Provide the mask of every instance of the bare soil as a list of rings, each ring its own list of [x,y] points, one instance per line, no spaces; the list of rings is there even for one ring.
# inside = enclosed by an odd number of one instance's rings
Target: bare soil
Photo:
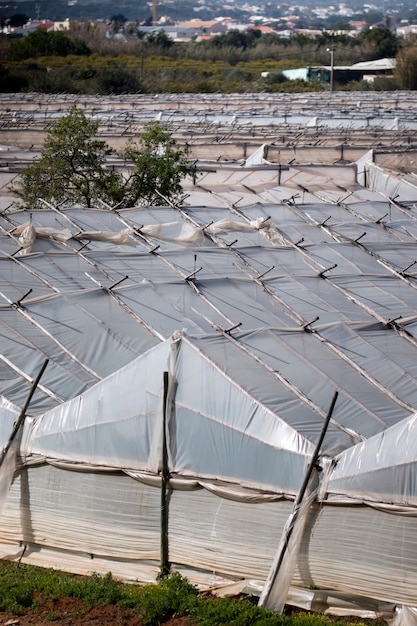
[[[59,599],[42,603],[37,609],[29,610],[23,615],[16,615],[9,613],[0,613],[0,625],[5,626],[52,626],[56,624],[63,626],[143,626],[143,620],[131,610],[109,605],[88,608],[78,598],[59,598]],[[164,622],[164,626],[191,626],[191,621],[186,617],[172,618]]]

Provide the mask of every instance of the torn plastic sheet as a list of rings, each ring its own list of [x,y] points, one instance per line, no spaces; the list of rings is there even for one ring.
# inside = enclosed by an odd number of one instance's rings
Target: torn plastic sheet
[[[267,144],[262,144],[251,156],[247,158],[244,164],[244,167],[249,167],[253,165],[264,164],[268,164],[269,162],[265,157],[266,152]]]
[[[18,254],[22,255],[29,254],[32,250],[33,245],[37,237],[41,238],[52,239],[65,243],[73,236],[69,229],[56,229],[52,227],[34,226],[31,222],[27,222],[18,226],[11,231],[11,235],[18,237],[18,240],[21,245],[21,249]]]
[[[372,601],[362,597],[356,597],[350,594],[325,589],[319,590],[304,589],[293,587],[289,587],[286,604],[295,607],[308,611],[313,611],[333,615],[359,617],[363,619],[385,619],[390,626],[417,626],[417,622],[394,621],[397,616],[405,616],[407,613],[402,613],[402,609],[416,611],[407,607],[397,607],[391,603]],[[212,594],[217,597],[231,597],[242,594],[247,594],[255,596],[260,596],[264,585],[263,581],[252,579],[244,579],[228,583],[224,582],[209,589]]]
[[[408,606],[399,606],[395,608],[395,612],[392,618],[387,620],[389,626],[417,626],[417,608]]]
[[[279,614],[281,614],[287,601],[287,597],[294,571],[307,518],[311,505],[317,495],[317,490],[314,490],[307,498],[294,508],[286,523],[277,551],[260,600],[265,607],[273,610]]]
[[[204,236],[204,230],[188,223],[173,222],[145,225],[136,231],[130,227],[119,231],[81,231],[73,235],[69,229],[60,230],[49,227],[35,227],[30,223],[26,223],[15,228],[11,234],[18,236],[18,240],[21,245],[20,255],[29,254],[32,250],[36,237],[49,238],[65,243],[72,237],[79,240],[99,241],[119,245],[125,245],[134,243],[134,237],[137,233],[157,239],[181,243],[202,243]],[[226,219],[216,222],[207,227],[205,231],[212,234],[234,231],[245,231],[249,232],[254,230],[269,229],[269,224],[265,218],[258,218],[247,223]]]
[[[140,233],[160,240],[173,241],[185,243],[198,243],[202,241],[204,236],[202,230],[189,223],[173,222],[148,225],[142,226],[139,230]]]
[[[245,231],[247,232],[255,230],[259,230],[264,228],[268,228],[268,221],[264,218],[260,218],[253,220],[248,223],[238,221],[225,218],[214,223],[209,226],[204,230],[209,233],[218,234],[223,232],[238,231]]]
[[[36,238],[36,232],[34,228],[31,223],[27,223],[22,230],[18,238],[18,241],[21,247],[18,254],[22,256],[28,254],[32,251],[32,248]]]
[[[90,241],[98,241],[112,243],[117,244],[115,245],[131,244],[133,243],[132,238],[134,234],[134,230],[129,228],[116,232],[106,231],[82,231],[74,235],[74,239],[86,239]]]
[[[57,241],[65,243],[70,239],[71,239],[72,235],[71,230],[67,229],[60,230],[49,227],[45,227],[35,226],[36,236],[42,238],[51,238]]]

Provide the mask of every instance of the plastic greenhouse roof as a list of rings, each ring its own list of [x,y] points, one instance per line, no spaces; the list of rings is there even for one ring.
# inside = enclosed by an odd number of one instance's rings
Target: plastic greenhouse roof
[[[270,398],[279,398],[278,388],[284,384],[286,394],[297,403],[296,425],[314,443],[333,390],[343,386],[334,417],[334,429],[339,433],[341,449],[401,420],[417,407],[417,385],[415,381],[415,277],[401,272],[414,258],[412,242],[417,225],[412,210],[394,224],[370,221],[368,204],[355,203],[351,195],[346,205],[265,204],[260,200],[242,208],[192,206],[130,209],[122,211],[72,209],[61,212],[49,210],[32,212],[33,227],[69,228],[73,235],[80,231],[119,232],[126,228],[139,229],[152,225],[200,228],[224,220],[224,231],[213,235],[208,227],[198,244],[175,240],[179,233],[170,234],[174,242],[134,231],[127,246],[107,242],[70,239],[65,243],[38,238],[28,256],[15,255],[20,245],[11,237],[12,225],[25,223],[29,216],[23,212],[9,212],[0,218],[1,270],[2,379],[8,381],[3,396],[20,406],[32,375],[46,355],[52,360],[31,408],[36,413],[70,399],[180,329],[200,339],[217,333],[223,344],[238,351],[242,371],[251,371],[257,362],[260,378],[270,370]],[[268,229],[251,226],[256,219],[267,219]],[[389,203],[378,197],[378,214],[383,214]],[[215,195],[222,196],[222,182]],[[115,289],[108,288],[125,278]]]
[[[341,454],[401,423],[417,411],[417,330],[415,245],[417,240],[416,190],[411,181],[379,167],[365,156],[360,164],[300,165],[290,163],[281,170],[259,155],[258,163],[211,163],[196,182],[186,181],[183,201],[177,206],[141,207],[122,210],[71,208],[0,212],[0,372],[4,410],[9,416],[11,404],[21,407],[45,358],[50,361],[30,406],[31,416],[47,412],[43,424],[69,407],[137,362],[143,372],[178,332],[184,337],[188,376],[206,372],[213,386],[232,396],[234,402],[259,416],[259,425],[273,416],[285,443],[280,443],[290,477],[293,451],[301,458],[297,479],[279,485],[285,491],[295,492],[306,460],[317,442],[334,391],[340,392],[322,450],[328,457]],[[247,476],[248,483],[271,485],[272,477],[255,468]],[[32,247],[25,249],[21,231],[30,221],[37,234]],[[200,460],[207,476],[216,472],[210,456]],[[33,442],[35,453],[44,454],[44,434]],[[360,183],[364,162],[368,170],[368,188]],[[179,454],[180,471],[192,464]],[[275,447],[272,429],[263,441]],[[135,468],[132,459],[124,458],[123,467]],[[184,390],[184,412],[189,411],[189,399]],[[142,453],[149,463],[151,445]],[[104,462],[99,453],[88,462]],[[230,424],[230,437],[241,431]],[[242,450],[251,450],[242,436]],[[113,461],[120,454],[116,449],[110,454]],[[231,419],[226,406],[219,408]]]

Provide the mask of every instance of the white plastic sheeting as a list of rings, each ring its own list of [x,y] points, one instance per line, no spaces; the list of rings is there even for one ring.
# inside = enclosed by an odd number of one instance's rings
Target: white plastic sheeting
[[[17,553],[21,540],[27,547],[23,560],[30,562],[43,559],[51,565],[89,572],[113,570],[124,579],[155,580],[159,570],[160,530],[160,489],[117,473],[108,473],[71,471],[49,465],[30,466],[14,481],[2,518],[2,539],[0,550]],[[264,578],[267,574],[270,557],[292,505],[281,501],[245,502],[220,497],[209,490],[200,488],[188,491],[174,489],[170,496],[170,560],[177,567],[188,568],[194,580],[201,578],[206,587],[243,578]],[[253,529],[255,524],[258,531],[254,536]]]
[[[31,423],[29,432],[25,432],[25,442],[21,450],[26,458],[35,455],[56,459],[105,467],[141,469],[158,473],[161,454],[161,414],[162,380],[160,372],[169,366],[169,344],[161,343],[144,357],[140,357],[81,395],[49,412]]]
[[[415,414],[409,418],[339,455],[335,460],[336,465],[331,473],[328,488],[329,496],[335,494],[353,498],[388,503],[400,506],[417,506],[416,466],[417,462],[417,415]]]
[[[175,339],[172,345],[179,351],[173,365],[175,373],[175,412],[168,424],[168,442],[169,466],[173,474],[235,482],[255,488],[294,493],[312,447],[289,423],[248,394],[237,384],[232,384],[226,373],[185,339]],[[168,339],[73,400],[46,413],[32,422],[25,433],[22,454],[28,463],[37,456],[48,460],[64,461],[106,468],[152,472],[157,473],[160,469],[162,435],[161,431],[163,384],[162,373],[170,368],[171,343]]]
[[[49,364],[34,396],[18,453],[24,461],[9,489],[0,521],[1,556],[78,571],[109,571],[129,579],[154,580],[159,569],[161,440],[163,429],[163,375],[167,370],[171,380],[167,432],[170,478],[169,555],[173,566],[204,586],[240,584],[262,589],[335,390],[340,394],[321,450],[319,500],[306,509],[305,526],[283,576],[292,577],[289,597],[298,604],[377,613],[416,604],[417,572],[414,431],[417,396],[415,277],[413,270],[417,217],[409,182],[406,195],[397,201],[355,182],[353,166],[291,167],[281,172],[260,166],[215,168],[194,185],[188,181],[190,195],[181,207],[143,207],[118,211],[77,209],[33,211],[30,228],[39,233],[22,256],[18,239],[28,227],[27,211],[0,214],[0,302],[3,441],[37,371],[47,356]],[[397,181],[389,180],[383,189],[395,192]],[[53,238],[51,228],[66,235]],[[275,608],[285,600],[271,598]]]

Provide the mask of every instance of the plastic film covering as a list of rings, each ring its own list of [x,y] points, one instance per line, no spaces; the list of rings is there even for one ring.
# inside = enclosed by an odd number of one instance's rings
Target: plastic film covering
[[[294,506],[293,510],[288,518],[281,537],[273,563],[260,598],[260,603],[264,606],[273,610],[280,614],[282,613],[285,606],[298,557],[302,538],[310,507],[316,498],[317,492],[313,491],[298,504]]]
[[[322,449],[321,465],[320,504],[312,504],[295,560],[284,568],[285,588],[292,577],[288,598],[305,606],[355,611],[375,611],[388,602],[416,606],[416,508],[414,415],[417,409],[415,276],[416,208],[412,175],[395,175],[374,164],[367,146],[380,144],[382,124],[360,152],[363,157],[355,164],[343,165],[345,140],[334,125],[347,123],[347,115],[318,114],[314,103],[300,111],[235,115],[214,113],[229,130],[236,121],[247,126],[246,140],[230,145],[220,141],[211,151],[242,160],[238,163],[211,163],[196,183],[185,181],[187,195],[180,205],[119,210],[75,208],[34,211],[30,223],[27,211],[0,212],[0,375],[5,402],[0,405],[2,437],[6,441],[14,419],[14,407],[22,407],[33,377],[46,357],[50,362],[32,400],[21,449],[25,462],[7,491],[12,471],[5,472],[2,488],[7,495],[0,524],[0,554],[14,558],[29,562],[84,572],[109,571],[128,579],[155,580],[159,567],[163,373],[170,372],[168,423],[170,486],[169,549],[174,568],[189,574],[192,581],[262,588],[292,509],[291,498],[297,492],[322,425],[331,394],[340,391]],[[273,145],[250,135],[259,122],[286,118],[308,140],[317,140],[317,128],[306,124],[331,118],[332,144],[327,154],[334,166],[296,165],[302,157],[319,153],[319,146]],[[379,112],[359,109],[361,116],[347,134],[352,138],[357,128],[380,122]],[[197,124],[203,117],[194,110],[189,116]],[[199,138],[193,135],[192,149],[199,150]],[[406,124],[415,125],[414,110]],[[99,115],[111,116],[105,105]],[[272,112],[279,104],[268,99]],[[148,116],[155,117],[155,100]],[[170,112],[176,120],[184,114]]]
[[[85,554],[130,561],[141,560],[159,560],[160,539],[159,534],[159,516],[160,490],[140,484],[123,474],[82,473],[63,470],[47,465],[24,469],[13,483],[2,515],[2,540],[11,543],[20,541],[31,548],[38,547]],[[60,560],[65,566],[65,556],[60,555]]]
[[[171,560],[175,563],[184,564],[195,569],[206,569],[218,574],[227,575],[235,580],[253,578],[264,580],[271,564],[276,545],[288,514],[291,509],[291,503],[286,501],[261,503],[240,503],[219,497],[204,489],[194,492],[189,492],[182,497],[175,491],[170,504],[170,530],[169,539]]]
[[[29,410],[40,412],[77,395],[106,375],[127,364],[139,354],[158,343],[158,338],[133,318],[101,290],[95,289],[66,295],[58,294],[45,301],[42,297],[36,301],[25,301],[25,312],[21,314],[12,307],[4,307],[1,312],[2,340],[2,354],[0,358],[0,369],[4,370],[2,377],[4,384],[3,391],[15,404],[22,405],[28,390],[16,381],[29,380],[31,373],[39,369],[43,355],[50,357],[51,361]]]
[[[13,428],[13,425],[19,415],[20,411],[17,406],[14,405],[4,397],[0,396],[0,413],[1,417],[0,422],[0,448],[3,449],[5,445],[8,441]]]
[[[20,460],[20,450],[22,431],[21,427],[15,435],[11,441],[11,434],[15,423],[19,417],[19,412],[15,406],[2,397],[0,399],[0,441],[1,445],[0,460],[0,519],[8,495],[11,484]]]
[[[163,371],[175,372],[175,408],[169,422],[169,463],[171,472],[186,476],[222,479],[239,484],[291,494],[298,488],[311,448],[309,441],[267,405],[271,402],[266,390],[262,382],[265,372],[258,368],[258,401],[240,386],[231,382],[226,372],[222,370],[188,340],[176,340],[162,343],[73,400],[42,415],[26,427],[23,453],[27,459],[34,456],[106,467],[158,471],[161,455],[162,391]],[[255,462],[259,457],[265,460],[262,464]],[[283,402],[282,408],[284,416],[286,410]],[[256,370],[252,367],[252,379]]]
[[[0,476],[0,515],[1,517],[9,491],[11,485],[18,465],[19,458],[19,452],[21,436],[21,431],[11,444],[6,453],[1,457]]]
[[[316,502],[312,507],[308,516],[298,559],[292,582],[292,586],[307,589],[313,588],[343,592],[352,598],[363,598],[361,605],[366,608],[366,597],[384,602],[414,606],[417,580],[417,551],[415,539],[415,515],[403,515],[363,505],[322,505]]]
[[[320,406],[301,402],[307,398],[296,385],[289,385],[285,376],[278,376],[279,369],[272,369],[274,354],[269,363],[270,346],[263,353],[263,362],[258,361],[256,351],[242,349],[241,345],[227,340],[222,337],[193,338],[193,343],[226,375],[226,379],[233,379],[244,392],[259,398],[262,405],[269,409],[273,418],[272,424],[277,420],[276,425],[267,433],[271,444],[280,446],[280,436],[274,435],[274,429],[278,428],[277,433],[281,433],[281,419],[290,428],[288,441],[284,439],[285,447],[293,451],[298,450],[309,457],[313,448],[312,443],[318,441],[325,415]],[[337,423],[336,420],[330,424],[323,450],[329,454],[340,447],[350,447],[355,438]],[[297,492],[304,471],[296,478],[292,475],[298,486],[292,493]],[[260,342],[257,346],[260,354],[266,344]],[[254,423],[251,428],[257,428]]]
[[[304,333],[298,332],[279,332],[273,329],[252,332],[245,336],[245,341],[255,355],[262,355],[265,362],[275,371],[279,370],[287,380],[291,379],[297,388],[307,397],[314,397],[318,408],[322,411],[327,410],[329,388],[321,382],[327,379],[329,385],[336,381],[335,391],[340,384],[339,396],[329,434],[329,438],[325,444],[326,453],[335,452],[339,446],[353,445],[362,439],[366,432],[379,432],[382,423],[377,412],[373,412],[370,403],[366,405],[359,401],[353,393],[353,389],[360,388],[361,384],[367,389],[366,380],[340,359],[336,359],[334,354],[323,344],[319,344],[306,338]],[[307,377],[292,356],[298,351],[302,361],[311,363],[311,368]],[[352,389],[346,387],[342,389],[342,382],[349,377],[352,381]],[[279,350],[271,350],[271,346],[277,342]],[[356,405],[356,410],[351,412],[352,402]],[[333,430],[337,423],[339,427],[339,433]],[[346,438],[342,436],[341,432],[345,432]]]
[[[158,471],[160,461],[163,373],[169,367],[170,341],[157,346],[81,395],[67,403],[48,412],[36,419],[25,431],[25,440],[22,453],[26,458],[34,455],[107,467],[148,469],[152,471]]]
[[[37,563],[43,559],[43,554],[56,550],[56,562],[60,568],[71,569],[77,560],[81,562],[83,554],[93,561],[88,564],[90,572],[95,571],[100,560],[113,561],[111,569],[121,574],[123,563],[125,568],[124,579],[135,575],[144,581],[143,568],[153,567],[152,581],[157,578],[160,544],[160,489],[137,481],[123,474],[76,472],[43,465],[25,469],[13,483],[2,518],[2,542],[7,543],[11,554],[20,542],[28,547],[23,560],[31,563],[38,551]],[[264,579],[269,569],[275,546],[291,507],[291,503],[282,501],[243,503],[219,497],[204,488],[196,491],[173,490],[170,499],[170,559],[174,566],[191,569],[191,579],[198,580],[198,571],[210,570],[210,584],[216,583],[216,578],[228,577],[229,581],[244,578]]]
[[[112,571],[124,579],[155,580],[158,570],[160,538],[160,490],[120,474],[77,472],[41,465],[23,470],[13,483],[3,512],[1,555],[18,556],[20,543],[27,547],[22,561],[83,572]],[[369,610],[371,603],[365,598],[374,598],[374,608],[380,602],[399,602],[410,605],[413,601],[417,576],[415,546],[415,517],[395,515],[366,506],[328,505],[313,505],[308,516],[289,596],[296,602],[296,589],[322,589],[326,592],[315,591],[315,606],[321,609],[332,595],[335,606],[338,593],[350,600],[350,611],[355,598],[360,608]],[[230,583],[240,578],[265,580],[271,566],[276,547],[292,508],[291,502],[286,501],[246,504],[222,498],[205,489],[194,491],[175,490],[171,493],[169,534],[170,556],[175,568],[185,569],[191,581],[200,581],[205,570],[205,585]],[[397,577],[400,569],[404,577]]]
[[[417,457],[417,414],[412,416],[340,454],[334,461],[335,467],[331,474],[327,487],[330,496],[337,494],[352,498],[368,500],[378,503],[384,503],[417,507],[417,483],[416,479]]]
[[[269,398],[265,397],[264,402],[254,402],[253,397],[237,384],[232,384],[228,376],[198,350],[187,341],[183,339],[176,369],[177,386],[175,400],[175,412],[169,425],[170,438],[169,445],[169,464],[173,472],[182,474],[218,478],[280,492],[293,493],[301,479],[311,446],[295,429],[268,407]],[[252,378],[257,376],[252,367]],[[260,458],[264,459],[261,464],[256,461]],[[260,392],[257,398],[263,398]]]
[[[408,201],[412,202],[415,201],[416,191],[416,186],[412,182],[408,181],[402,176],[389,172],[374,164],[369,164],[367,184],[370,188],[383,193],[388,197],[393,198],[397,198],[401,202]]]
[[[417,607],[399,606],[395,608],[395,613],[392,619],[387,620],[389,625],[390,626],[415,626],[417,623]]]

